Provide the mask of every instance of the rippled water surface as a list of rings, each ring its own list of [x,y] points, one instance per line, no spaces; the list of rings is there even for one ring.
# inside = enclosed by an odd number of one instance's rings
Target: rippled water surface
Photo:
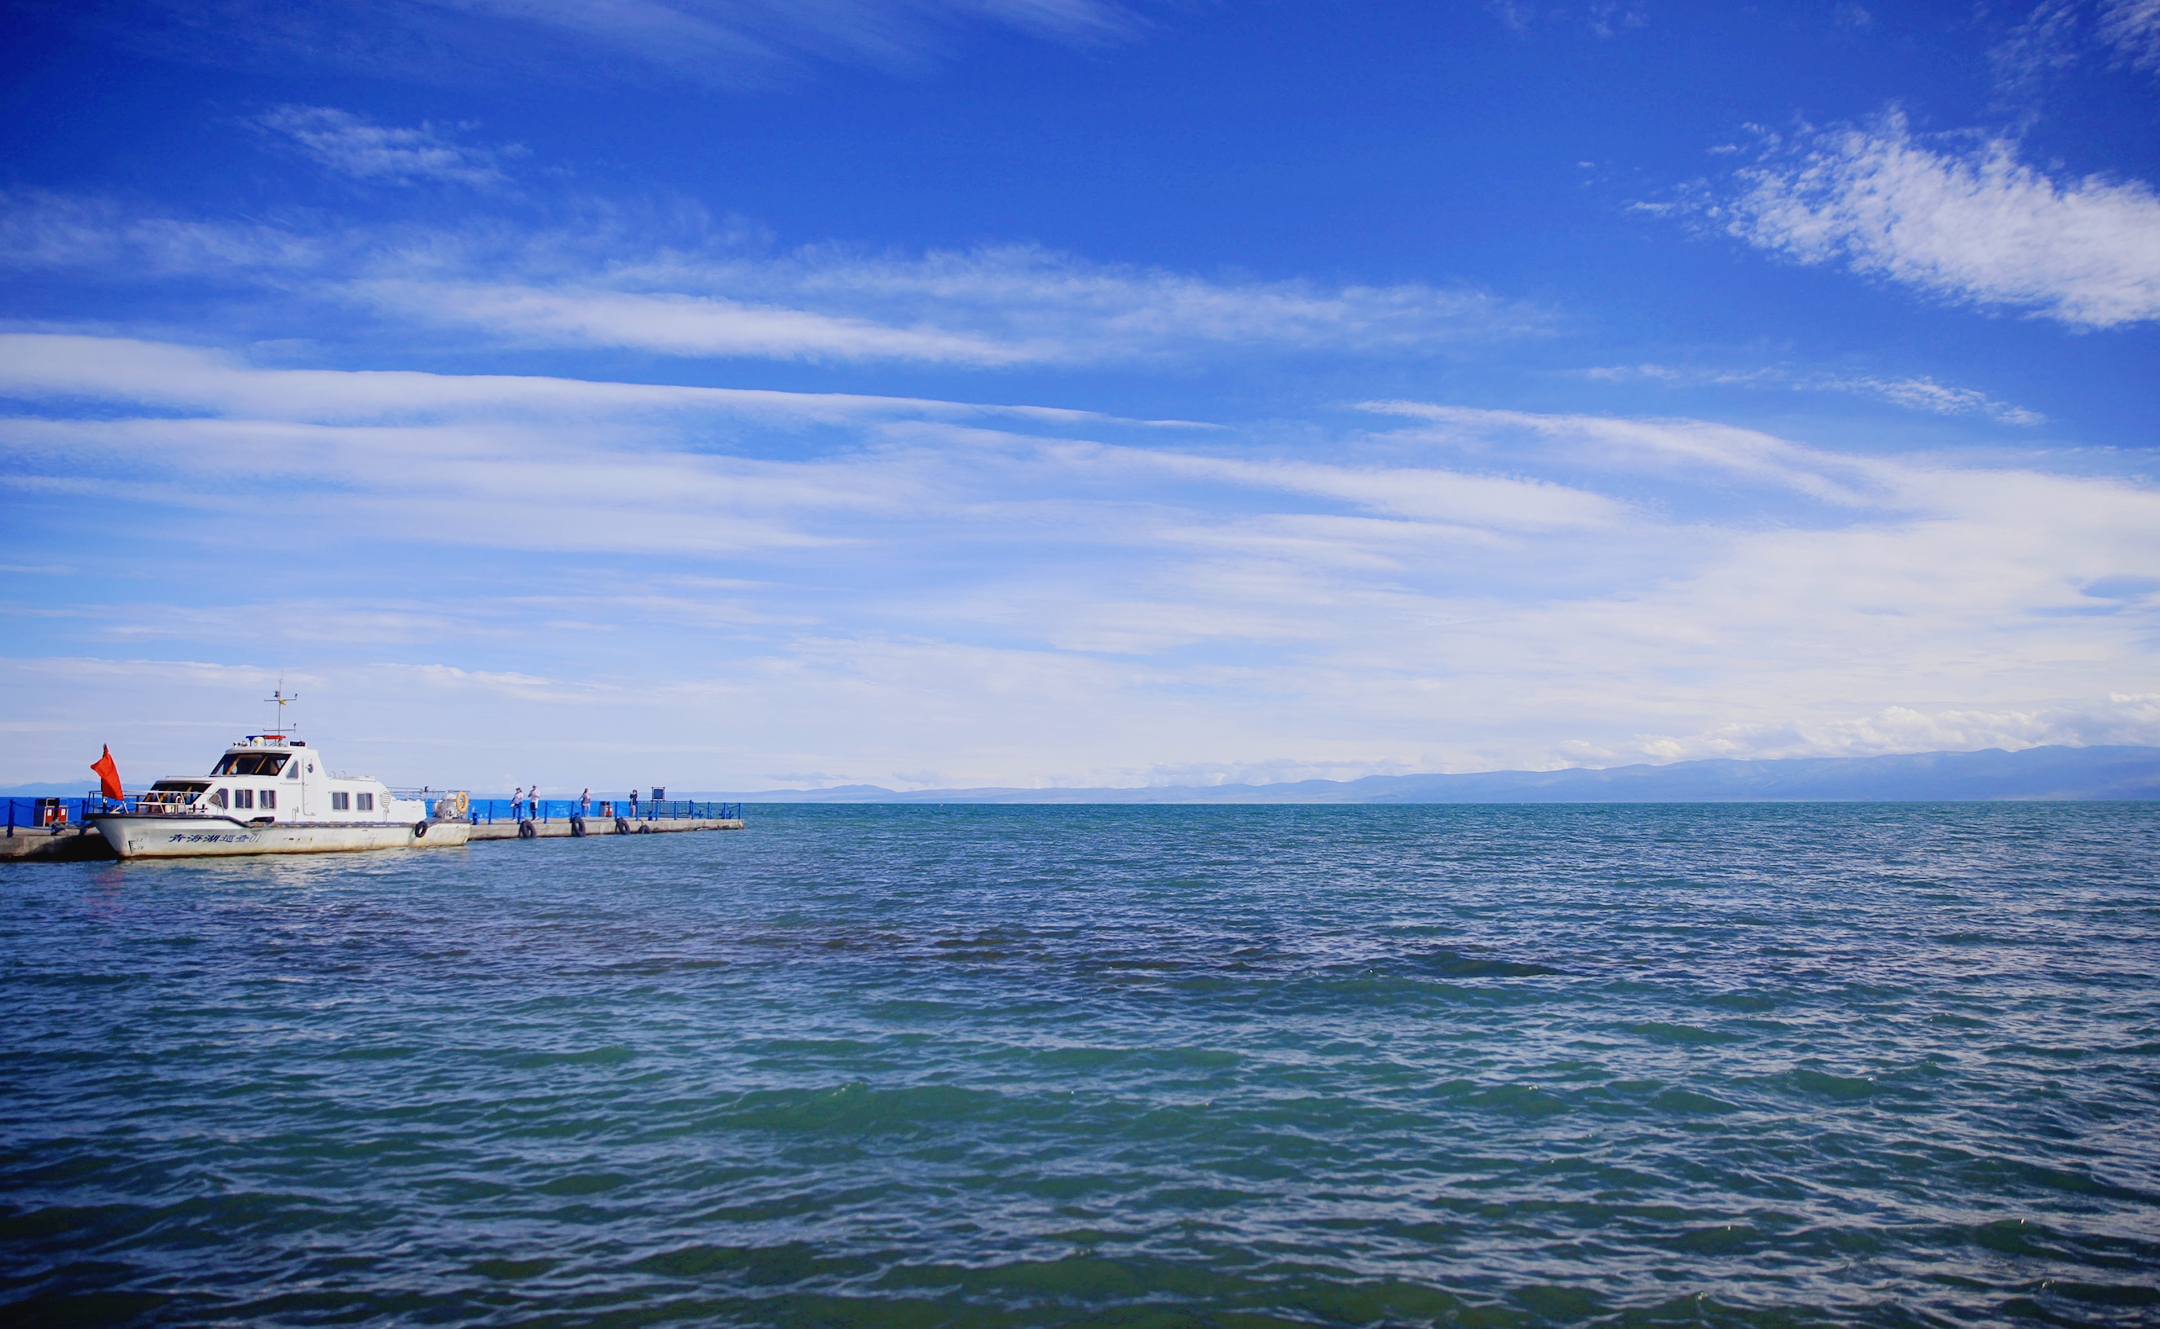
[[[754,808],[745,833],[486,844],[463,850],[194,865],[10,865],[0,868],[0,1312],[13,1322],[1046,1324],[2149,1323],[2160,1321],[2160,804],[1489,808]]]

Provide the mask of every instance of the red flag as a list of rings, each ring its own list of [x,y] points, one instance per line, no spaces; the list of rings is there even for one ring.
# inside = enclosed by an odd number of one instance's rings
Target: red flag
[[[101,777],[101,791],[105,797],[113,799],[123,799],[124,793],[115,765],[109,750],[109,746],[105,746],[101,758],[91,764],[91,769]]]

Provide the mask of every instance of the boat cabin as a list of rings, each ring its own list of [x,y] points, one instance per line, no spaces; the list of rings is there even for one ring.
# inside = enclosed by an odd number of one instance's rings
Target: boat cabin
[[[423,799],[400,799],[378,779],[331,772],[304,740],[281,734],[250,735],[229,747],[207,776],[157,780],[138,800],[141,811],[228,817],[241,822],[374,822],[419,820],[428,816]]]

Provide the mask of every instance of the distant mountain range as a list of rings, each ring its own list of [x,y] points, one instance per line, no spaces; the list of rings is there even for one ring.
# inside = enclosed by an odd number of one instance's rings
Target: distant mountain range
[[[676,797],[771,803],[1262,804],[1557,803],[1620,802],[2126,800],[2160,800],[2160,746],[2048,747],[2009,752],[1998,749],[1853,758],[1806,758],[1754,761],[1718,759],[1607,768],[1368,777],[1349,781],[1316,780],[1262,785],[1176,786],[1136,788],[991,788],[896,791],[873,785],[749,792],[677,792]],[[92,782],[22,785],[0,790],[9,796],[80,796]]]
[[[2160,747],[2047,747],[2010,752],[1997,749],[1855,758],[1806,758],[1756,761],[1715,759],[1610,768],[1367,777],[1349,781],[1315,780],[1261,785],[1125,788],[998,788],[895,791],[871,785],[724,794],[746,802],[889,803],[1352,804],[1823,801],[2160,800]]]

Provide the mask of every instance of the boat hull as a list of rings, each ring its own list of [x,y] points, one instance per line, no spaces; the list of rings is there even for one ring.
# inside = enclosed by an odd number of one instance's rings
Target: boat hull
[[[252,824],[218,816],[92,815],[91,822],[120,858],[165,858],[350,852],[376,850],[452,848],[466,845],[471,827],[464,821],[426,821],[424,834],[415,835],[415,823],[365,823],[283,822]]]

